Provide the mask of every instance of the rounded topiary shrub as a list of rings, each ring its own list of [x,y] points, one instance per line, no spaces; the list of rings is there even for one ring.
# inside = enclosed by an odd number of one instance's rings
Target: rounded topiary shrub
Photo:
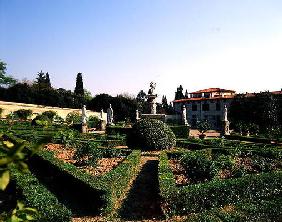
[[[144,150],[157,150],[168,149],[174,147],[176,143],[176,138],[173,132],[166,124],[159,120],[153,119],[143,119],[134,124],[133,129],[133,136],[132,145],[137,146],[135,147],[140,147]]]

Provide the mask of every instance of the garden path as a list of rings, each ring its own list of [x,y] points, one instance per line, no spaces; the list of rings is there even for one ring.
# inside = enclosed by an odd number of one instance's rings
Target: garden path
[[[162,219],[164,216],[161,209],[160,204],[159,188],[158,179],[158,164],[159,160],[157,155],[153,153],[146,153],[146,157],[144,154],[141,157],[141,169],[134,182],[129,192],[127,197],[124,201],[119,212],[120,217],[124,220],[136,220],[140,221],[145,219],[150,220]]]

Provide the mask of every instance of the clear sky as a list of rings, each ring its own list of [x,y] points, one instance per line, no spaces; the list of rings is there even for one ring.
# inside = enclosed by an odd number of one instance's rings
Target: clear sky
[[[148,90],[150,81],[154,81],[158,84],[156,90],[161,97],[164,93],[171,101],[178,85],[182,84],[189,92],[205,88],[214,87],[233,89],[239,92],[248,92],[268,90],[280,90],[282,86],[282,0],[277,0],[0,0],[0,59],[8,64],[8,73],[18,79],[26,78],[32,80],[41,69],[45,72],[49,72],[52,85],[57,88],[61,87],[74,90],[76,74],[82,71],[85,87],[94,95],[100,93],[108,93],[112,95],[123,93],[137,94],[141,89]]]

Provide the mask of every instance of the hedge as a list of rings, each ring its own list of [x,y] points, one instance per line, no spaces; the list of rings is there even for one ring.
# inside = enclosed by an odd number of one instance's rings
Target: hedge
[[[92,210],[105,215],[111,213],[116,208],[119,201],[124,196],[124,191],[127,187],[130,181],[137,172],[139,165],[141,153],[138,149],[131,152],[124,161],[120,163],[117,167],[104,175],[99,177],[95,177],[80,170],[75,166],[64,162],[54,157],[52,153],[44,151],[41,151],[34,155],[31,161],[33,162],[37,162],[35,166],[41,167],[45,167],[45,171],[52,171],[52,175],[58,179],[67,186],[71,188],[73,185],[73,190],[79,190],[83,196],[83,192],[86,196],[84,198],[89,200],[89,208]],[[41,169],[39,173],[45,173]]]
[[[188,126],[183,126],[179,125],[181,126],[169,126],[171,130],[172,130],[176,137],[177,138],[188,138],[190,130],[190,127]]]
[[[220,180],[213,180],[209,182],[180,187],[176,187],[172,171],[168,164],[168,158],[166,153],[162,153],[160,158],[159,173],[160,192],[164,202],[164,211],[166,215],[182,215],[202,211],[216,207],[219,207],[228,204],[235,204],[245,199],[253,199],[271,197],[282,194],[282,172],[278,171],[269,173],[264,173],[257,175],[249,175],[239,178]]]
[[[106,134],[111,135],[118,135],[116,134],[123,135],[127,135],[127,136],[131,134],[132,133],[132,129],[131,127],[127,127],[111,126],[107,126],[106,129]]]
[[[228,139],[234,140],[247,141],[257,143],[262,143],[271,144],[273,140],[266,138],[253,137],[249,136],[233,135],[226,135],[225,137]]]
[[[228,221],[282,221],[282,197],[278,197],[275,199],[270,199],[254,200],[244,201],[239,203],[235,205],[229,205],[222,207],[218,208],[214,208],[210,210],[201,213],[190,215],[184,222],[198,222],[207,221],[211,222]]]
[[[47,222],[52,221],[62,222],[71,221],[71,215],[72,215],[71,211],[67,209],[64,205],[59,202],[56,196],[49,191],[45,186],[43,186],[33,174],[29,172],[27,173],[23,173],[14,168],[11,169],[12,175],[12,179],[16,184],[17,189],[21,190],[22,195],[27,206],[37,209],[39,211],[39,215],[37,221]]]

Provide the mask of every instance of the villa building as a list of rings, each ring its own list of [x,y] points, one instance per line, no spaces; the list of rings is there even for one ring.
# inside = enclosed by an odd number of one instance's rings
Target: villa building
[[[200,120],[207,120],[211,125],[213,129],[219,129],[221,128],[224,111],[225,104],[228,108],[231,102],[235,95],[235,91],[231,90],[216,88],[208,88],[210,89],[205,89],[190,93],[189,94],[188,98],[176,100],[173,101],[174,110],[181,114],[183,106],[185,106],[187,110],[187,119],[189,124],[192,128],[196,128],[196,122]]]

